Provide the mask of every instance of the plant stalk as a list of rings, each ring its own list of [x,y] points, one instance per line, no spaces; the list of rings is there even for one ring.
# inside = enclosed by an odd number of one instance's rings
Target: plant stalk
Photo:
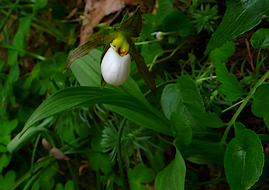
[[[255,85],[251,90],[248,95],[243,101],[241,105],[239,107],[235,114],[234,114],[232,118],[229,122],[222,138],[221,141],[223,144],[227,144],[226,143],[227,136],[230,130],[230,129],[235,122],[237,118],[242,111],[243,109],[251,98],[252,98],[256,90],[269,76],[269,69]]]
[[[126,119],[123,119],[119,128],[118,139],[118,163],[120,174],[121,179],[123,184],[123,188],[124,190],[128,190],[124,177],[123,166],[122,162],[121,145],[121,138],[123,130],[123,127],[125,123]]]

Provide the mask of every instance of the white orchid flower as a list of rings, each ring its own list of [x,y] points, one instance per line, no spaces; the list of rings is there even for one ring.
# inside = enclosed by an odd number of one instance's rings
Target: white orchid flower
[[[101,65],[101,71],[103,78],[105,82],[111,85],[116,86],[122,85],[127,79],[128,78],[130,73],[131,59],[129,54],[127,54],[129,49],[129,45],[126,40],[126,39],[123,35],[119,35],[110,45],[111,46],[108,50],[103,58]]]

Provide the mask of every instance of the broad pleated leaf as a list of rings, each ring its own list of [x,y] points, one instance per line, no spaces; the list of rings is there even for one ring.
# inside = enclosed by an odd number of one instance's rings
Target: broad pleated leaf
[[[205,53],[208,53],[216,48],[220,47],[227,42],[232,40],[244,33],[250,30],[261,22],[263,15],[268,15],[269,9],[269,5],[268,0],[226,0],[227,9],[222,21],[220,25],[216,31],[213,35],[209,42]]]
[[[131,120],[132,120],[139,124],[165,134],[171,134],[170,128],[167,125],[166,121],[159,118],[159,115],[154,112],[141,101],[136,98],[114,90],[108,89],[101,89],[98,87],[72,87],[59,91],[51,96],[42,103],[33,113],[24,126],[24,130],[30,127],[35,123],[43,119],[60,112],[80,105],[90,104],[101,103],[118,106],[132,111],[124,116]]]
[[[50,117],[46,119],[39,125],[34,127],[32,127],[27,130],[23,130],[14,137],[10,142],[7,147],[8,151],[11,153],[12,153],[18,150],[28,142],[34,137],[38,134],[42,132],[48,132],[50,131],[46,128],[52,120],[53,117]]]

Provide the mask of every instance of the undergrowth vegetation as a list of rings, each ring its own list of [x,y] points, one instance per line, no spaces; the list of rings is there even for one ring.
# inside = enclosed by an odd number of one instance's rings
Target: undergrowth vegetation
[[[41,190],[118,189],[145,190],[149,189],[164,190],[226,189],[237,190],[255,189],[260,190],[269,189],[268,165],[269,119],[269,64],[267,55],[269,46],[269,31],[268,27],[269,3],[265,0],[228,0],[224,1],[208,0],[158,0],[158,4],[153,0],[138,1],[140,5],[127,5],[119,14],[111,13],[116,19],[110,26],[104,22],[94,26],[94,34],[82,45],[78,46],[78,38],[83,17],[84,5],[81,1],[39,0],[2,0],[0,4],[0,172],[0,190],[24,189]],[[100,66],[103,59],[114,47],[119,55],[118,60],[130,53],[130,76],[117,86],[110,85]]]

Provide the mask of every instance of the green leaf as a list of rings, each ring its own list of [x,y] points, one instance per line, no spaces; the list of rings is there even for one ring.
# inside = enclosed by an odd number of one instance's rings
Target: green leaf
[[[236,101],[240,98],[245,94],[236,78],[233,74],[229,74],[227,69],[224,64],[219,61],[221,60],[216,59],[215,62],[216,68],[216,72],[218,79],[222,84],[219,86],[219,90],[224,94],[225,94],[228,101]]]
[[[254,48],[258,48],[260,47],[261,49],[265,49],[269,47],[269,29],[262,28],[258,30],[251,36],[250,42],[251,40],[251,44]]]
[[[144,18],[143,25],[139,38],[139,41],[145,41],[146,39],[151,40],[155,39],[154,38],[153,34],[152,36],[151,34],[156,31],[156,27],[155,18],[157,16],[152,14],[146,13],[142,15],[143,20]]]
[[[18,51],[10,50],[8,52],[8,65],[10,66],[14,66],[12,65],[18,64],[18,59],[17,61],[19,53]]]
[[[0,152],[6,152],[6,148],[3,145],[7,145],[8,145],[11,139],[11,132],[16,128],[18,124],[18,120],[14,119],[15,120],[8,121],[1,124],[0,125],[0,142],[2,145],[3,146],[0,145]]]
[[[72,180],[68,180],[65,185],[65,186],[64,190],[75,190],[74,182]]]
[[[142,45],[141,51],[141,55],[142,55],[146,63],[147,64],[151,64],[155,56],[159,53],[163,52],[162,46],[158,43],[154,43],[150,44],[146,44]]]
[[[180,36],[185,37],[189,35],[191,27],[190,22],[187,16],[183,13],[177,10],[174,10],[168,14],[164,19],[162,25],[163,31],[166,32],[179,31]]]
[[[185,185],[185,189],[188,190],[196,190],[196,188],[198,185],[199,179],[196,173],[192,171],[189,169],[187,169],[186,174]]]
[[[20,69],[18,64],[14,64],[11,68],[9,72],[9,73],[8,77],[9,75],[9,80],[13,82],[15,82],[19,79]]]
[[[44,169],[40,175],[39,179],[36,181],[39,181],[40,188],[37,189],[41,189],[52,190],[54,186],[55,182],[55,181],[54,177],[56,173],[57,173],[55,169],[51,167],[46,167],[48,168],[44,168]],[[57,165],[56,166],[57,168]]]
[[[184,157],[185,158],[191,162],[198,164],[223,164],[224,154],[225,150],[223,144],[218,142],[212,142],[210,141],[193,139],[188,149],[181,152]]]
[[[181,91],[182,93],[182,97],[185,101],[183,102],[189,103],[196,106],[196,107],[202,109],[200,110],[205,110],[204,106],[203,99],[198,88],[196,84],[191,78],[189,75],[180,75],[182,76],[178,77],[177,82],[178,87]]]
[[[36,127],[29,128],[28,130],[24,130],[17,134],[10,142],[7,147],[8,151],[11,153],[12,153],[20,149],[26,143],[29,141],[38,134],[42,132],[50,132],[45,128],[52,120],[52,116],[51,118],[47,118],[47,119],[42,122],[44,123],[42,123]]]
[[[19,122],[26,123],[27,120],[33,112],[34,110],[33,108],[27,107],[20,107],[18,111],[17,120],[18,118]]]
[[[142,19],[140,11],[140,6],[138,6],[136,10],[132,16],[127,19],[121,24],[117,27],[115,27],[115,30],[121,32],[125,35],[129,36],[130,37],[139,37],[140,31],[141,33],[142,25]]]
[[[19,31],[15,34],[14,38],[14,42],[13,46],[17,46],[16,47],[21,49],[25,49],[26,44],[25,43],[25,34],[24,36],[23,32]],[[20,53],[21,56],[23,56],[26,54],[24,53]]]
[[[38,10],[42,9],[47,5],[48,1],[49,0],[35,0],[35,3],[33,8],[34,12],[38,11]]]
[[[55,190],[64,190],[64,187],[62,183],[57,183],[56,188]]]
[[[256,90],[254,94],[254,101],[253,101],[251,109],[254,115],[258,117],[263,117],[266,125],[269,129],[269,110],[267,109],[269,105],[269,84],[262,84],[264,85],[260,85]]]
[[[264,164],[264,160],[263,147],[259,138],[257,134],[251,130],[246,129],[239,132],[237,136],[230,141],[227,147],[224,160],[224,164],[226,176],[231,189],[236,190],[243,190],[248,189],[256,183],[262,173]]]
[[[171,114],[174,112],[178,111],[182,113],[183,115],[187,117],[193,130],[201,130],[205,128],[205,125],[197,120],[198,117],[193,117],[200,114],[204,114],[205,113],[205,109],[204,107],[202,98],[196,85],[192,79],[187,75],[183,75],[178,78],[178,83],[176,84],[172,84],[166,85],[166,86],[163,91],[161,99],[161,105],[164,113],[167,118],[170,119]],[[196,113],[193,115],[191,114]]]
[[[185,75],[183,75],[178,78],[178,83],[176,84],[170,84],[165,87],[162,94],[161,101],[162,108],[166,117],[169,119],[172,112],[178,111],[183,112],[181,113],[186,112],[186,109],[184,104],[182,103],[187,103],[195,105],[200,110],[204,111],[204,106],[202,98],[198,89],[196,85],[193,80],[189,76]]]
[[[137,98],[129,96],[117,91],[108,89],[101,89],[97,87],[71,87],[57,92],[44,101],[34,112],[28,120],[25,125],[23,131],[19,135],[20,139],[25,138],[23,134],[29,130],[32,132],[36,132],[34,128],[27,129],[35,123],[50,116],[60,112],[74,107],[79,105],[88,104],[101,103],[113,105],[127,109],[129,112],[122,113],[122,115],[131,120],[139,124],[152,129],[166,134],[171,135],[170,129],[167,125],[166,121],[162,119],[158,111],[154,111]],[[15,147],[9,143],[8,148],[10,152],[14,151]],[[15,139],[18,141],[18,135]]]
[[[174,0],[158,0],[159,7],[158,7],[156,15],[156,23],[157,25],[161,25],[162,24],[164,19],[167,15],[173,11],[173,4]]]
[[[254,100],[252,106],[252,111],[255,116],[260,117],[267,117],[269,116],[269,112],[268,108],[269,104],[269,84],[262,84],[264,85],[260,85],[256,90],[254,94]]]
[[[3,169],[4,168],[8,166],[11,160],[12,156],[11,154],[1,154],[0,159],[0,173],[2,173]],[[1,181],[0,184],[1,186]]]
[[[190,145],[192,138],[192,131],[191,124],[187,117],[182,114],[179,112],[173,112],[170,118],[171,128],[174,133],[175,138],[176,136],[176,140],[175,142],[176,146],[179,150],[180,151],[186,149]]]
[[[165,168],[160,172],[157,175],[155,181],[155,189],[158,190],[183,190],[185,185],[186,166],[183,158],[180,152],[177,149],[175,159]]]
[[[40,66],[40,70],[38,74],[38,78],[41,80],[46,79],[48,79],[57,72],[57,68],[58,68],[56,63],[51,59],[47,59],[43,61],[42,61]]]
[[[207,113],[203,110],[198,109],[197,107],[191,104],[187,103],[183,104],[185,105],[191,115],[194,119],[196,121],[202,125],[208,127],[213,128],[217,128],[222,127],[226,125],[216,114],[211,112],[207,112]]]
[[[235,136],[239,136],[237,135],[241,132],[240,131],[247,129],[241,122],[237,122],[234,124]]]
[[[150,161],[152,168],[156,170],[157,171],[159,171],[165,167],[164,156],[160,153],[156,152],[152,159]]]
[[[112,166],[115,164],[113,162],[112,164],[109,156],[110,155],[98,152],[90,151],[87,155],[92,168],[96,171],[99,169],[101,169],[102,172],[106,174],[110,172],[112,170]]]
[[[62,141],[67,142],[71,142],[76,139],[74,131],[74,129],[73,125],[74,125],[71,119],[66,118],[66,119],[62,121],[58,121],[61,123],[57,126],[57,131]]]
[[[19,22],[20,24],[18,30],[18,31],[23,32],[21,33],[25,36],[28,32],[30,29],[32,18],[32,17],[33,16],[30,15],[20,18],[20,22]]]
[[[91,141],[91,146],[94,151],[102,152],[105,151],[104,145],[103,147],[101,144],[102,139],[101,135],[95,135],[95,136]]]
[[[210,57],[213,61],[214,62],[216,62],[216,59],[218,59],[223,63],[227,63],[229,57],[233,55],[235,51],[235,46],[233,42],[231,41],[223,45],[219,48],[217,48],[212,51],[211,50]]]
[[[207,53],[221,46],[229,41],[250,30],[254,27],[260,23],[263,17],[269,10],[269,5],[267,0],[250,0],[246,1],[238,0],[226,0],[226,4],[227,8],[226,12],[220,25],[216,31],[213,35],[208,44],[205,53]]]
[[[4,68],[5,62],[5,61],[0,61],[0,71],[1,73],[3,66]]]
[[[63,52],[58,52],[54,54],[53,58],[55,62],[56,63],[58,68],[62,68],[65,64],[67,60],[68,56],[67,53]]]
[[[15,171],[11,170],[10,170],[4,175],[6,176],[2,176],[0,173],[0,189],[4,190],[8,190],[15,182],[16,175]]]
[[[130,167],[128,170],[128,176],[130,188],[132,190],[147,190],[149,189],[141,184],[142,183],[148,183],[153,181],[155,176],[155,174],[153,170],[149,168],[142,164],[137,164],[133,171]]]

